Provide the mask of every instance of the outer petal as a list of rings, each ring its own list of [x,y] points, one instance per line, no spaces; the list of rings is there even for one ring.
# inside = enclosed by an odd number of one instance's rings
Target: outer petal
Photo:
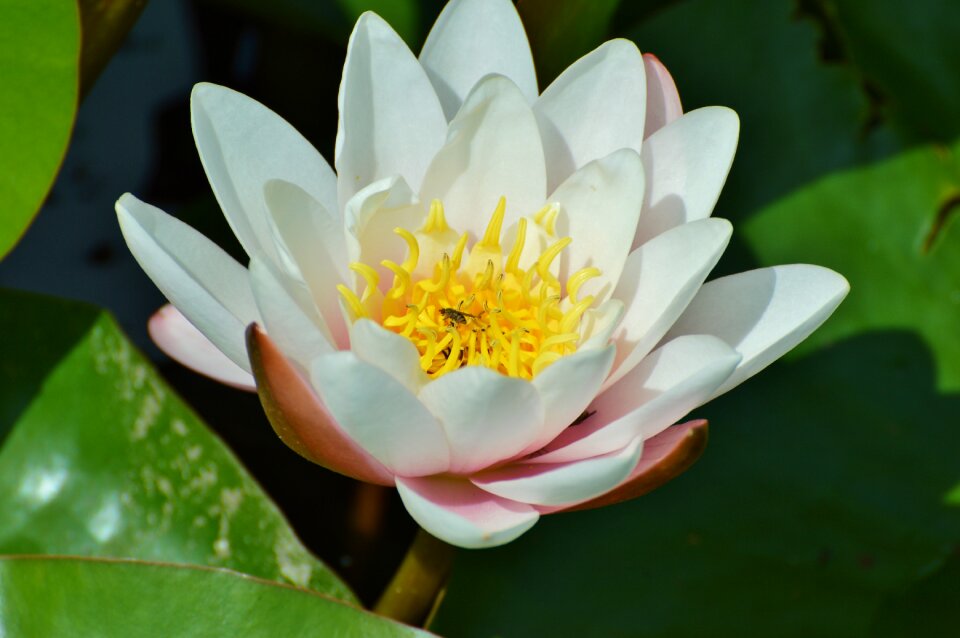
[[[626,480],[614,489],[600,496],[576,505],[559,508],[538,508],[542,514],[553,513],[557,511],[571,511],[591,509],[614,504],[639,497],[657,488],[680,475],[692,466],[704,451],[708,438],[708,425],[706,420],[697,420],[674,426],[668,429],[645,443],[644,452],[639,462]]]
[[[605,383],[608,388],[635,366],[656,344],[688,305],[707,276],[721,256],[729,241],[732,231],[731,223],[720,219],[706,219],[682,225],[659,235],[630,254],[613,297],[624,302],[626,311],[619,327],[613,334],[613,340],[617,347],[617,359],[614,365],[614,371]]]
[[[602,348],[582,350],[562,358],[551,365],[534,379],[533,383],[541,397],[546,410],[545,420],[538,437],[523,452],[529,453],[541,448],[552,440],[579,417],[597,394],[612,365],[615,352],[613,345]]]
[[[585,266],[594,266],[600,269],[601,275],[589,281],[582,289],[580,296],[595,294],[601,300],[607,297],[616,285],[630,250],[631,239],[636,229],[643,199],[644,184],[643,169],[639,155],[631,149],[620,149],[601,159],[590,162],[571,176],[550,196],[550,200],[560,204],[564,213],[558,219],[557,230],[560,237],[569,236],[574,239],[561,258],[560,280],[565,281],[572,274]]]
[[[440,103],[423,69],[403,41],[386,22],[374,13],[367,12],[360,17],[350,38],[339,96],[339,121],[335,161],[338,174],[339,201],[342,207],[354,193],[376,180],[393,175],[401,175],[416,189],[419,185],[428,164],[443,142],[447,124]]]
[[[673,79],[668,70],[656,56],[650,53],[645,53],[643,57],[646,76],[647,99],[646,104],[646,120],[644,128],[644,137],[648,138],[658,130],[680,117],[683,113],[680,97]]]
[[[449,477],[431,477],[427,478],[397,478],[397,488],[407,510],[417,523],[431,534],[451,544],[470,549],[495,547],[512,541],[528,530],[537,522],[539,515],[536,510],[528,505],[499,498],[474,486],[466,480]]]
[[[510,78],[520,89],[528,102],[532,103],[537,97],[538,89],[531,52],[522,23],[512,2],[508,0],[454,0],[446,5],[434,25],[422,49],[420,60],[438,95],[448,120],[453,118],[468,93],[485,75],[498,74]]]
[[[195,371],[237,388],[255,392],[255,384],[252,376],[226,356],[180,313],[174,306],[167,304],[160,308],[148,321],[148,331],[154,342],[170,357]]]
[[[446,142],[429,167],[420,192],[422,201],[442,199],[448,223],[459,231],[471,231],[475,237],[481,234],[500,197],[506,197],[507,205],[504,227],[508,227],[521,216],[534,212],[542,206],[545,198],[546,184],[544,156],[537,125],[526,99],[513,82],[501,76],[489,76],[475,86],[450,125]]]
[[[655,133],[644,142],[642,156],[647,182],[643,211],[633,244],[636,248],[658,234],[683,223],[709,217],[720,194],[733,160],[739,135],[739,119],[735,112],[725,107],[712,106],[691,111]]]
[[[307,372],[310,362],[317,357],[337,350],[329,339],[326,326],[314,307],[306,289],[298,290],[294,287],[300,282],[294,282],[276,272],[267,262],[253,257],[250,266],[250,279],[257,304],[260,309],[267,332],[282,352],[286,352],[300,367],[300,371]]]
[[[420,399],[442,424],[450,444],[450,473],[468,474],[515,455],[527,447],[540,431],[544,418],[544,407],[536,390],[529,381],[508,377],[483,367],[469,366],[449,373],[427,384],[420,393]]]
[[[269,421],[283,442],[305,458],[334,471],[368,482],[384,485],[393,485],[393,475],[381,464],[366,452],[340,428],[327,408],[319,399],[305,380],[289,362],[265,333],[255,323],[247,330],[247,340],[253,369],[257,379],[257,390]]]
[[[447,471],[450,465],[450,451],[443,428],[418,399],[398,381],[379,368],[363,361],[352,352],[343,351],[317,358],[311,367],[311,379],[321,398],[342,428],[368,452],[394,473],[401,476],[423,476]]]
[[[140,201],[130,194],[125,194],[117,201],[116,208],[121,228],[128,246],[140,265],[161,291],[218,349],[244,370],[250,371],[243,335],[246,325],[259,319],[245,269],[211,241],[187,225],[156,208]]]
[[[218,201],[232,229],[249,256],[260,253],[276,258],[263,199],[263,183],[272,178],[278,178],[298,184],[330,210],[336,210],[336,177],[325,160],[308,141],[280,117],[256,101],[232,90],[212,84],[202,83],[195,86],[191,96],[191,113],[193,132],[202,163]]]
[[[720,339],[707,335],[689,335],[667,343],[647,358],[618,383],[598,398],[590,407],[593,414],[583,423],[565,430],[548,449],[547,453],[535,458],[535,463],[554,463],[574,461],[618,450],[638,436],[648,439],[655,436],[709,399],[714,390],[729,377],[740,361],[740,356]]]
[[[367,319],[360,319],[354,323],[351,329],[351,350],[361,358],[388,373],[413,393],[417,393],[428,380],[420,365],[420,354],[409,339],[390,331]]]
[[[344,348],[348,346],[347,328],[340,311],[336,284],[347,283],[346,256],[343,227],[338,215],[331,213],[299,186],[279,180],[271,180],[265,184],[263,197],[272,220],[272,228],[284,270],[305,283],[319,316],[316,322],[330,342]],[[308,308],[304,302],[301,307]]]
[[[608,155],[618,149],[628,147],[640,152],[642,142],[647,91],[643,60],[636,46],[628,40],[616,39],[605,43],[570,66],[547,88],[534,106],[548,163],[548,187],[553,189],[576,170],[591,161]]]
[[[713,393],[714,397],[727,392],[761,370],[801,342],[829,317],[849,291],[849,284],[843,276],[823,267],[799,264],[760,269],[720,278],[705,284],[665,338],[669,340],[680,335],[702,332],[719,336],[744,357],[729,379]]]
[[[567,505],[589,499],[609,491],[627,478],[640,459],[642,447],[642,438],[638,437],[622,450],[609,454],[571,463],[549,464],[524,463],[520,462],[474,475],[470,480],[478,487],[504,498],[537,505]]]

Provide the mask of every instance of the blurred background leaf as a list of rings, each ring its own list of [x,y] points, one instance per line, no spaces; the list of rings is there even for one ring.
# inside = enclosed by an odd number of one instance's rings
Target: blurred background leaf
[[[0,76],[2,83],[0,94],[0,259],[15,245],[40,207],[52,185],[64,155],[72,128],[78,99],[78,71],[80,39],[77,5],[61,0],[33,0],[26,2],[3,0],[0,4]]]
[[[351,602],[356,598],[332,572],[305,549],[276,508],[226,448],[170,390],[106,315],[93,307],[4,290],[0,294],[0,331],[17,344],[16,358],[4,356],[0,387],[12,379],[16,390],[4,398],[25,406],[16,417],[0,451],[0,554],[65,554],[119,557],[225,567],[256,576],[309,588]],[[66,330],[59,328],[64,317],[68,318]],[[30,357],[34,349],[42,356]]]
[[[854,64],[877,103],[882,117],[889,117],[892,125],[909,141],[951,140],[960,133],[960,39],[957,32],[960,21],[960,3],[930,1],[919,3],[861,0],[808,0],[808,4],[824,26],[826,44],[832,48],[838,58]]]
[[[198,637],[223,636],[304,638],[318,636],[389,638],[428,636],[424,632],[392,622],[336,600],[229,571],[170,565],[70,558],[16,557],[0,559],[0,595],[4,602],[4,612],[0,617],[0,632],[9,636],[82,636],[106,638]]]
[[[612,17],[621,0],[565,0],[561,2],[554,0],[517,0],[517,8],[523,21],[534,57],[541,91],[568,66],[603,42],[609,30]]]
[[[853,290],[833,319],[802,346],[804,352],[846,336],[893,329],[908,329],[921,336],[933,353],[938,389],[948,392],[960,392],[960,225],[956,221],[960,208],[960,142],[951,147],[939,146],[915,149],[888,161],[830,176],[760,211],[741,227],[751,250],[764,265],[805,261],[833,268],[848,277]]]

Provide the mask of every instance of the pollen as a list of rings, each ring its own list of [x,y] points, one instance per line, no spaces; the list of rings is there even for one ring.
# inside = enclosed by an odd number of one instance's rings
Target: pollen
[[[502,246],[506,201],[501,198],[481,237],[470,247],[467,233],[457,235],[446,222],[443,205],[435,199],[423,225],[416,233],[400,227],[393,231],[406,244],[406,257],[401,265],[386,259],[380,264],[387,275],[381,287],[377,269],[359,262],[349,265],[363,288],[359,294],[342,285],[337,286],[350,319],[370,318],[414,343],[420,355],[420,366],[432,379],[465,366],[483,366],[509,376],[532,379],[561,357],[574,353],[581,339],[580,320],[595,302],[594,296],[579,296],[585,282],[602,274],[596,267],[586,267],[572,274],[563,284],[554,274],[560,256],[573,238],[556,236],[557,207],[550,204],[531,216],[518,219],[508,251]],[[438,256],[431,263],[421,264],[421,258],[432,253]],[[545,247],[531,257],[533,245]]]

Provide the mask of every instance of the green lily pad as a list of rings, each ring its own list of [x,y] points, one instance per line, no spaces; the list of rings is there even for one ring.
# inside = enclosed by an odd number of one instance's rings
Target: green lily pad
[[[805,262],[826,266],[844,274],[851,283],[851,293],[832,320],[802,346],[808,350],[852,334],[888,329],[910,329],[921,335],[932,350],[937,366],[937,384],[943,391],[960,391],[960,225],[955,221],[960,208],[960,142],[951,147],[923,147],[882,163],[831,176],[771,206],[754,216],[741,229],[753,253],[765,264]]]
[[[568,66],[606,40],[612,17],[620,4],[620,0],[518,0],[517,6],[530,42],[535,61],[539,83],[543,89]]]
[[[28,376],[3,397],[24,404],[0,451],[0,553],[105,556],[226,567],[251,575],[312,589],[353,603],[353,594],[328,568],[305,549],[277,509],[230,452],[174,394],[122,334],[111,317],[88,306],[7,291],[0,294],[0,332],[15,347],[0,354],[0,380]]]
[[[60,636],[135,637],[191,637],[228,636],[240,638],[336,636],[340,637],[389,638],[428,636],[425,632],[388,620],[326,596],[224,570],[162,564],[60,557],[9,557],[0,559],[0,597],[4,604],[0,620],[0,634],[7,636],[55,637]]]
[[[59,169],[70,135],[77,106],[80,36],[76,3],[59,0],[32,0],[28,2],[3,2],[0,6],[0,75],[3,85],[0,95],[0,230],[0,259],[16,244],[43,202]]]
[[[960,508],[945,499],[960,479],[959,395],[939,396],[930,353],[919,339],[901,331],[858,336],[793,362],[780,362],[735,391],[698,410],[696,416],[711,418],[712,440],[702,459],[686,474],[639,500],[594,511],[548,516],[519,540],[500,549],[461,553],[435,628],[440,634],[470,637],[546,635],[690,638],[702,636],[867,637],[884,614],[916,612],[916,606],[897,603],[901,595],[952,559],[960,533]],[[949,615],[912,617],[929,637],[954,634]],[[960,585],[950,577],[954,599]]]

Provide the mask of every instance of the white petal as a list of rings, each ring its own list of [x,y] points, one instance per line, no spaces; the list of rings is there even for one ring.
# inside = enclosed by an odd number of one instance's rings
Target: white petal
[[[662,431],[708,400],[715,389],[728,378],[740,361],[740,356],[720,339],[707,335],[689,335],[669,342],[647,357],[619,382],[600,396],[589,408],[593,413],[583,423],[567,429],[549,447],[547,453],[534,459],[535,463],[551,463],[575,461],[618,450],[638,436],[649,439]]]
[[[548,185],[551,190],[576,170],[591,161],[606,156],[619,148],[632,148],[638,152],[641,148],[645,116],[646,84],[643,59],[635,44],[622,38],[605,43],[570,66],[546,89],[534,107],[543,138],[544,151],[548,161]]]
[[[682,223],[710,217],[733,161],[739,135],[739,119],[735,112],[725,107],[712,106],[691,111],[655,133],[644,142],[642,155],[647,181],[643,212],[632,246],[637,247],[659,234]]]
[[[155,313],[148,322],[148,331],[152,339],[168,356],[199,373],[231,386],[248,391],[255,391],[256,387],[252,375],[238,366],[224,354],[185,318],[174,306],[167,304]]]
[[[391,471],[401,476],[423,476],[447,471],[450,464],[450,455],[444,432],[440,424],[414,395],[398,381],[379,368],[363,361],[353,352],[341,351],[315,359],[311,369],[311,380],[322,399],[345,432]]]
[[[313,305],[305,286],[298,290],[297,286],[304,286],[299,282],[293,281],[276,271],[264,260],[253,258],[250,265],[251,286],[267,332],[270,337],[284,354],[299,364],[301,371],[306,371],[311,361],[318,356],[331,353],[336,349],[331,342],[328,328]]]
[[[308,304],[301,300],[301,307],[308,309],[312,304],[319,311],[322,321],[318,322],[329,341],[344,348],[348,345],[347,329],[340,312],[336,285],[347,282],[346,253],[342,223],[299,186],[279,180],[270,180],[264,187],[264,199],[272,220],[271,226],[277,237],[276,242],[281,257],[280,263],[293,262],[285,268],[306,284],[313,301]]]
[[[409,513],[420,526],[434,536],[451,544],[470,549],[495,547],[512,541],[531,528],[539,518],[538,512],[528,505],[501,499],[474,486],[466,480],[447,477],[434,477],[415,479],[398,477],[396,483],[399,494]]]
[[[470,231],[476,236],[481,235],[501,196],[506,197],[507,207],[504,226],[508,227],[523,215],[530,214],[542,207],[546,195],[544,155],[536,122],[525,98],[513,82],[501,76],[488,76],[473,89],[450,125],[446,142],[429,167],[421,189],[421,200],[427,202],[435,198],[442,200],[449,225],[461,232]]]
[[[392,231],[398,226],[413,232],[421,226],[426,214],[419,201],[401,177],[391,177],[374,182],[357,193],[345,206],[344,218],[348,262],[361,262],[375,268],[381,275],[381,290],[389,289],[393,276],[391,272],[379,263],[386,258],[400,264],[406,257],[406,242]]]
[[[517,463],[475,475],[470,479],[474,484],[483,489],[504,498],[536,505],[564,505],[585,500],[606,492],[627,478],[639,460],[642,449],[642,438],[638,437],[626,447],[614,453],[574,462],[555,464]]]
[[[123,195],[116,203],[116,209],[123,234],[128,246],[140,265],[161,291],[214,345],[245,371],[250,372],[244,337],[246,326],[260,318],[250,289],[247,271],[215,244],[189,226],[158,209],[142,202],[128,193]]]
[[[630,250],[631,241],[640,215],[644,188],[643,168],[639,155],[631,149],[620,149],[601,159],[590,162],[571,176],[550,196],[550,200],[560,204],[562,212],[557,221],[557,232],[560,237],[570,236],[573,241],[563,254],[561,260],[560,279],[565,282],[567,278],[581,268],[592,266],[599,268],[602,275],[588,281],[581,289],[580,298],[592,293],[601,301],[609,296],[616,285]]]
[[[527,447],[525,452],[531,452],[541,448],[552,440],[579,417],[598,393],[604,379],[612,366],[615,350],[612,345],[601,349],[581,350],[573,354],[563,357],[548,367],[535,378],[533,383],[539,392],[546,410],[546,416],[543,428],[534,443]]]
[[[435,23],[421,51],[420,60],[438,95],[448,120],[454,117],[468,93],[485,75],[498,74],[510,78],[520,89],[528,102],[532,103],[537,97],[538,89],[532,57],[524,29],[513,3],[508,0],[455,0],[447,4]]]
[[[683,113],[682,107],[678,91],[671,74],[657,57],[650,53],[643,54],[647,85],[646,118],[644,129],[644,137],[648,138],[658,130],[680,117]]]
[[[612,295],[625,303],[626,311],[618,329],[614,331],[613,340],[617,347],[617,356],[613,372],[604,387],[609,387],[636,365],[656,344],[688,305],[707,276],[719,259],[728,243],[733,229],[728,221],[720,219],[705,219],[679,226],[656,237],[630,254],[619,284]]]
[[[420,355],[413,343],[408,339],[385,328],[368,319],[360,319],[351,326],[351,350],[361,358],[385,371],[412,392],[416,394],[428,379],[420,366]]]
[[[829,317],[849,291],[849,285],[844,277],[826,268],[811,265],[795,264],[754,270],[717,279],[704,285],[665,338],[669,339],[686,334],[713,334],[722,339],[742,355],[742,361],[728,380],[715,391],[713,397],[723,394],[758,372],[800,343]]]
[[[307,140],[283,119],[255,100],[227,88],[202,82],[195,86],[191,96],[191,115],[193,132],[203,166],[219,203],[231,227],[248,254],[266,253],[271,259],[277,257],[272,241],[263,200],[263,186],[267,180],[277,178],[298,184],[330,210],[336,210],[336,177],[326,161]]]
[[[403,41],[384,20],[369,11],[360,17],[350,37],[339,95],[339,121],[335,161],[339,178],[339,200],[342,206],[359,190],[376,180],[401,174],[408,183],[417,188],[431,159],[443,143],[447,122],[435,92],[423,69]]]
[[[508,377],[483,367],[469,366],[444,375],[424,386],[418,397],[441,422],[449,440],[451,453],[450,472],[462,474],[473,472],[515,455],[528,446],[537,435],[543,423],[544,407],[536,390],[529,381]]]

